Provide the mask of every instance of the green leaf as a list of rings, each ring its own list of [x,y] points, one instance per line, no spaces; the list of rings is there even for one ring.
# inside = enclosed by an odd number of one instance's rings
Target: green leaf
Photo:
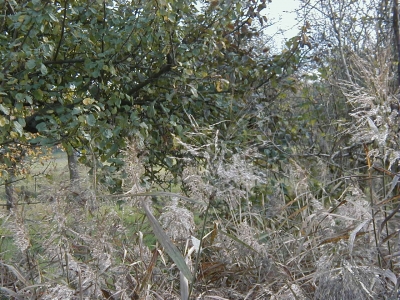
[[[19,23],[23,23],[25,19],[26,15],[21,15],[19,16],[18,17],[18,21]]]
[[[165,161],[165,162],[168,167],[172,167],[174,163],[173,159],[169,157],[166,157],[164,161]]]
[[[25,99],[25,95],[21,93],[17,93],[15,96],[15,98],[19,101],[23,101]]]
[[[18,79],[16,78],[10,77],[7,83],[7,84],[12,86],[16,84],[18,81]]]
[[[50,13],[48,14],[51,20],[55,22],[58,22],[58,19],[53,15],[55,14]]]
[[[94,114],[90,114],[86,116],[86,120],[88,125],[90,126],[94,126],[96,124],[96,120],[94,116],[92,115]]]
[[[278,66],[279,67],[275,67],[274,70],[275,74],[279,75],[282,74],[282,68]]]
[[[27,95],[25,95],[25,99],[29,104],[33,104],[33,101],[31,96]]]
[[[188,85],[191,91],[191,92],[195,98],[198,98],[198,94],[197,90],[195,86],[191,84]]]
[[[5,125],[9,123],[8,119],[7,119],[3,116],[0,115],[0,127],[4,127]]]
[[[39,132],[43,132],[47,131],[47,126],[45,122],[40,122],[40,123],[36,125],[36,128]]]
[[[106,129],[104,133],[104,135],[107,139],[108,137],[108,139],[113,137],[113,133],[110,129]]]
[[[9,108],[4,106],[1,104],[0,105],[0,109],[5,115],[9,115],[10,114],[10,110]]]
[[[41,66],[40,70],[42,74],[42,75],[46,75],[48,72],[46,66],[43,64],[41,64]]]
[[[17,121],[15,121],[13,122],[14,128],[17,132],[18,134],[22,136],[23,132],[23,126]]]
[[[20,117],[19,119],[18,117],[18,123],[21,124],[22,127],[25,127],[26,125],[26,123],[25,119]]]
[[[31,69],[30,70],[35,68],[36,66],[36,61],[32,59],[31,59],[27,61],[25,65],[27,69]]]
[[[116,70],[113,65],[110,65],[109,68],[109,70],[112,75],[116,75]]]
[[[151,116],[151,118],[155,117],[156,113],[154,106],[154,103],[153,103],[149,105],[147,109],[147,112],[150,118]]]
[[[36,89],[31,92],[35,100],[42,100],[43,98],[43,93],[40,89]]]

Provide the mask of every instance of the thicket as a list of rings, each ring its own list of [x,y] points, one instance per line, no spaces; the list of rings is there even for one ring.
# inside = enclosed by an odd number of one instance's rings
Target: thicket
[[[219,49],[222,53],[231,46],[234,67],[223,57],[208,60],[219,73],[198,80],[205,67],[199,65],[207,59],[201,55],[195,63],[188,50],[171,52],[179,62],[187,56],[196,68],[168,62],[171,68],[157,80],[148,70],[141,70],[150,80],[136,79],[149,85],[136,96],[144,102],[135,106],[142,119],[128,121],[131,128],[143,128],[130,135],[119,134],[118,123],[108,123],[105,110],[84,109],[77,117],[79,131],[97,137],[86,144],[76,136],[67,144],[81,150],[79,178],[40,177],[40,187],[35,194],[18,192],[12,210],[1,210],[0,273],[0,298],[29,299],[399,299],[399,186],[398,163],[400,158],[399,141],[398,59],[393,41],[399,41],[396,19],[397,1],[332,1],[309,3],[303,5],[304,23],[299,36],[288,41],[282,54],[271,54],[260,44],[260,37],[252,36],[243,46],[234,49],[232,40]],[[68,127],[57,116],[41,109],[53,130],[39,132],[37,136],[12,139],[22,147],[43,138],[46,143]],[[165,120],[156,120],[164,100],[172,101],[168,109],[184,120],[183,128],[176,118],[168,119],[168,128],[161,127]],[[161,0],[159,10],[167,32],[175,20],[172,6]],[[174,94],[164,93],[152,104],[145,103],[153,93],[149,89],[165,90],[169,79],[175,79]],[[228,2],[211,1],[204,12],[230,12]],[[73,102],[76,107],[105,103],[103,98],[78,97]],[[266,73],[258,79],[260,70],[235,70],[246,55],[251,67],[260,64]],[[234,24],[231,38],[241,38],[233,32],[251,24],[247,14],[240,15],[246,22]],[[122,136],[116,156],[106,156],[115,150],[107,143]],[[266,3],[250,1],[243,11],[261,12],[253,8]],[[235,84],[231,72],[249,81]],[[106,143],[96,138],[111,133],[105,129],[114,130]],[[16,96],[8,89],[4,98],[4,103]],[[44,107],[60,104],[51,96]],[[180,96],[185,97],[186,105],[181,105],[173,101]],[[156,64],[155,53],[142,58]],[[110,82],[102,97],[110,93],[115,86]],[[4,138],[7,151],[11,151],[10,139]],[[112,117],[125,117],[125,108]],[[11,159],[4,173],[18,161]],[[178,84],[179,72],[187,75]],[[157,134],[152,134],[147,125],[152,125]],[[171,48],[178,42],[171,37]],[[219,102],[215,105],[207,103],[213,99]],[[182,14],[190,15],[187,6]]]

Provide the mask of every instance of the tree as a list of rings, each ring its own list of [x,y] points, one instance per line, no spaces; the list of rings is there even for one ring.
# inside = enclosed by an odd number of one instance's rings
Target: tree
[[[266,6],[266,0],[244,2],[236,0],[198,3],[194,1],[69,1],[23,1],[15,2],[3,0],[2,18],[0,28],[0,52],[2,71],[0,75],[0,117],[1,143],[12,141],[23,141],[31,144],[50,145],[60,143],[80,151],[82,162],[94,157],[100,161],[111,161],[116,167],[120,162],[117,155],[123,147],[127,137],[138,136],[146,142],[148,160],[153,167],[159,165],[176,171],[180,168],[170,156],[181,155],[173,141],[172,133],[184,139],[192,121],[209,124],[232,119],[246,107],[246,102],[256,89],[260,88],[272,80],[278,80],[281,69],[297,61],[287,61],[288,53],[274,56],[264,55],[262,60],[258,59],[256,51],[249,46],[260,34],[260,30],[266,21],[261,12]],[[293,47],[293,54],[299,47]]]

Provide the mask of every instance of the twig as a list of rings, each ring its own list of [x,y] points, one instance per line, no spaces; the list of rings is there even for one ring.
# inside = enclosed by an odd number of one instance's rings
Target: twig
[[[56,60],[58,55],[59,51],[63,38],[65,29],[65,25],[67,9],[68,0],[65,0],[64,9],[63,19],[62,24],[61,33],[59,43],[58,43],[56,51],[54,55],[54,61]]]

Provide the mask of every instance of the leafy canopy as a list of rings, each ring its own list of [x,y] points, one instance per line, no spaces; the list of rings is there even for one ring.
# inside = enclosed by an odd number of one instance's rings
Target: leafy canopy
[[[254,91],[267,84],[277,82],[287,66],[297,64],[297,41],[293,39],[287,52],[274,56],[262,52],[256,47],[260,32],[267,21],[261,12],[266,6],[266,0],[239,1],[233,0],[204,2],[179,0],[85,1],[74,0],[56,1],[0,1],[0,64],[0,144],[15,142],[48,145],[67,143],[85,153],[90,151],[103,161],[114,158],[124,146],[124,137],[139,136],[147,143],[149,162],[173,169],[176,163],[168,155],[179,155],[173,134],[184,140],[194,120],[201,124],[210,124],[233,119],[247,108]]]

